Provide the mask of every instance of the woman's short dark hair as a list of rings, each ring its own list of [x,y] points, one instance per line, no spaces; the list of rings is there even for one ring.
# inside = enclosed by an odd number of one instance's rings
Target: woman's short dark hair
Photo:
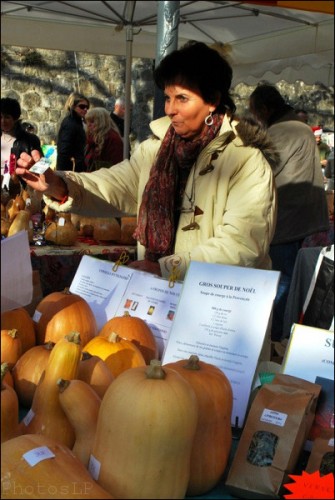
[[[21,108],[19,103],[16,99],[7,97],[5,98],[1,98],[1,113],[4,114],[12,116],[13,120],[17,120],[20,118],[21,114]]]
[[[229,94],[233,73],[230,65],[218,51],[201,42],[190,41],[180,48],[165,56],[154,71],[154,79],[156,84],[160,89],[164,90],[166,86],[173,85],[179,85],[188,88],[194,92],[198,92],[206,103],[215,104],[219,100],[216,110],[221,113],[225,113],[228,108],[233,113],[236,107]]]

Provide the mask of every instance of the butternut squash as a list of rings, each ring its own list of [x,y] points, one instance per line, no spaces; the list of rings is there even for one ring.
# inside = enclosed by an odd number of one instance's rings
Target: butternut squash
[[[184,499],[189,480],[191,451],[197,422],[198,411],[196,396],[190,384],[174,370],[162,367],[160,361],[152,360],[150,366],[143,366],[129,369],[120,374],[109,387],[101,403],[96,432],[89,469],[95,464],[100,464],[100,471],[95,478],[100,485],[119,499]]]
[[[90,456],[95,435],[98,416],[101,400],[92,387],[82,380],[69,380],[59,379],[57,383],[59,390],[59,401],[65,413],[75,432],[75,442],[72,451],[87,468]]]
[[[5,442],[1,446],[1,499],[20,499],[24,498],[35,499],[114,499],[112,495],[107,492],[94,481],[85,467],[69,448],[49,436],[34,434],[18,436]],[[44,458],[32,467],[24,457],[25,454],[40,447],[54,455],[50,458]]]
[[[57,342],[51,351],[47,365],[36,388],[33,399],[31,409],[20,423],[20,429],[22,434],[28,434],[33,433],[46,435],[51,437],[70,448],[74,445],[75,439],[75,435],[74,430],[63,410],[59,401],[59,392],[57,384],[58,379],[62,378],[71,380],[77,377],[79,363],[81,355],[80,337],[78,332],[73,332]]]

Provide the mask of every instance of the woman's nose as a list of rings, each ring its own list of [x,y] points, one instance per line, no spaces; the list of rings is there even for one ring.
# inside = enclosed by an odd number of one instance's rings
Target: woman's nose
[[[175,105],[170,101],[165,103],[165,112],[168,116],[172,116],[176,114],[176,112]]]

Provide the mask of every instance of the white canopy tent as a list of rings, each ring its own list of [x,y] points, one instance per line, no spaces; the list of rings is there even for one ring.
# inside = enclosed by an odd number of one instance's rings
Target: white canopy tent
[[[299,79],[310,84],[320,82],[328,86],[334,85],[334,18],[333,14],[334,2],[315,1],[285,2],[192,1],[179,1],[178,47],[191,38],[209,43],[218,42],[226,45],[234,70],[234,85],[240,82],[254,84],[261,79],[266,79],[274,83],[282,79],[292,83]],[[157,2],[151,1],[75,1],[1,1],[1,44],[115,55],[126,55],[126,28],[132,26],[134,42],[132,49],[133,57],[155,58],[157,37]],[[298,9],[280,7],[281,4],[295,4]]]
[[[276,84],[281,79],[294,84],[298,79],[308,84],[321,83],[327,86],[334,85],[334,1],[271,2],[207,1],[181,1],[172,3],[179,5],[178,14],[177,46],[191,39],[205,42],[222,44],[234,70],[233,86],[241,82],[252,85],[263,79]],[[78,1],[1,1],[1,43],[5,45],[64,50],[102,54],[126,56],[129,69],[132,57],[142,57],[155,59],[158,40],[157,20],[158,4],[168,4],[173,2],[137,1]],[[126,97],[131,95],[126,82]],[[129,120],[126,115],[126,125]]]

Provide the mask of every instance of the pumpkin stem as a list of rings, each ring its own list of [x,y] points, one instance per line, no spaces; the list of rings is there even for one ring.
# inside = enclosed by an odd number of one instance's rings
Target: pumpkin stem
[[[71,332],[64,337],[70,342],[72,342],[76,344],[80,344],[81,343],[80,334],[79,332],[73,331]]]
[[[64,392],[66,388],[70,385],[70,380],[65,380],[61,378],[57,380],[57,384],[60,393]]]
[[[150,379],[165,379],[167,373],[163,370],[161,361],[156,359],[154,359],[150,361],[150,365],[147,367],[146,372],[146,377]]]
[[[4,362],[2,363],[1,364],[1,385],[2,383],[4,378],[9,369],[8,363]]]
[[[184,366],[184,368],[195,371],[200,370],[199,357],[196,355],[190,355],[190,356],[187,362]]]
[[[124,316],[130,317],[130,315],[129,311],[124,311]]]
[[[112,343],[116,343],[121,341],[122,339],[117,333],[113,331],[113,332],[110,333],[108,337],[108,341]]]
[[[46,350],[52,350],[55,345],[55,343],[51,341],[48,341],[43,344],[43,345]]]
[[[19,337],[18,332],[18,330],[16,329],[10,329],[12,330],[8,330],[8,335],[14,339],[18,338]]]

